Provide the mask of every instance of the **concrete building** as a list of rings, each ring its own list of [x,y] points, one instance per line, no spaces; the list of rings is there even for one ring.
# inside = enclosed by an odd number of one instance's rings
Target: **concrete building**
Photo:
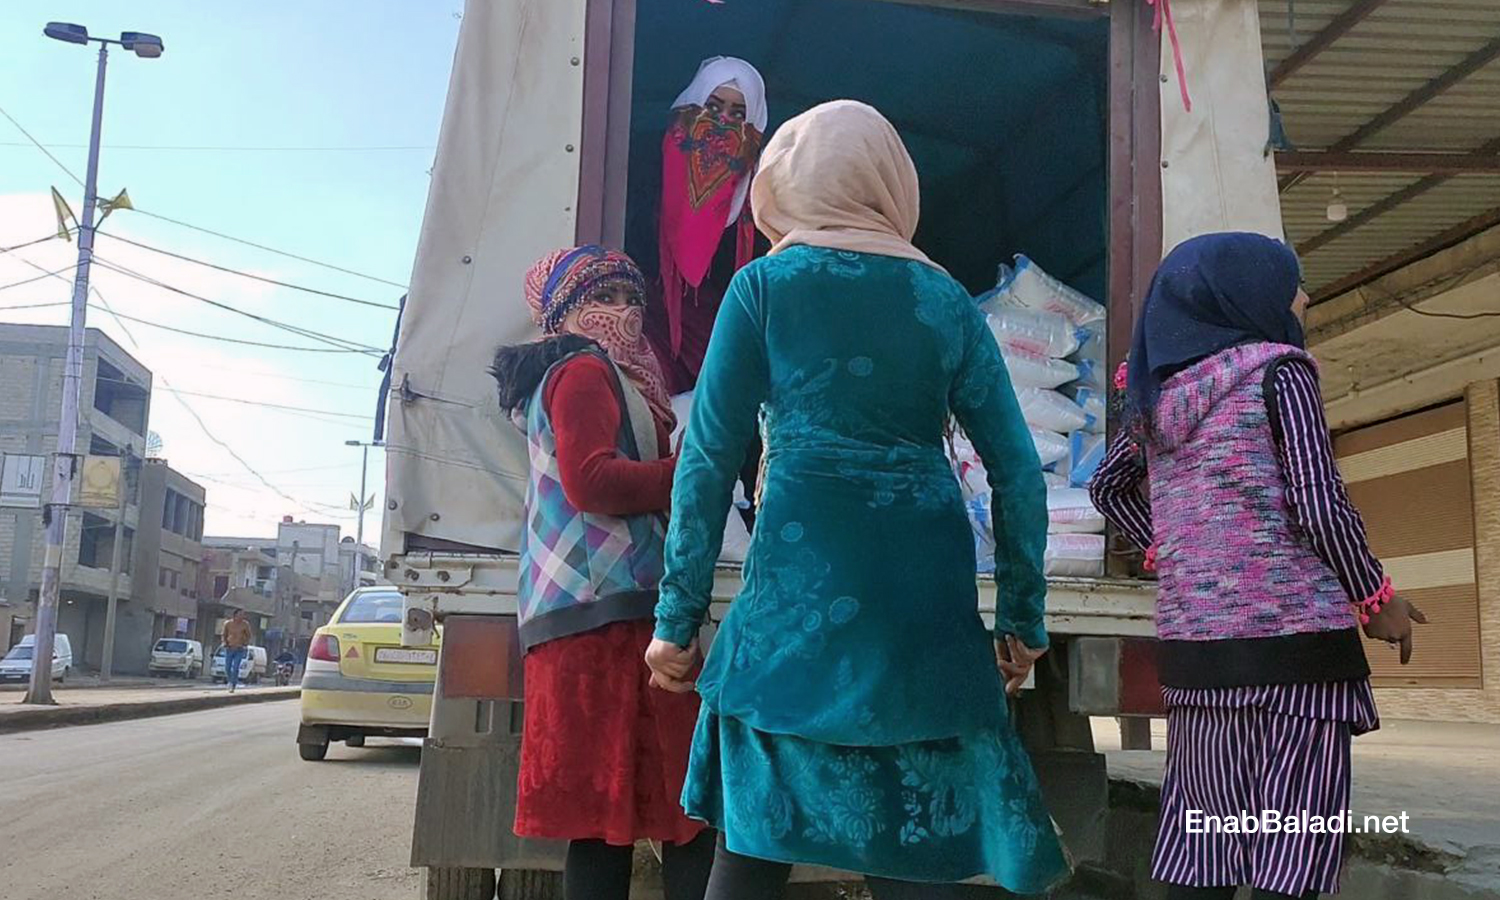
[[[297,522],[288,517],[278,527],[278,554],[299,574],[317,581],[319,585],[317,600],[336,604],[342,599],[346,582],[345,569],[341,564],[340,529],[338,525]]]
[[[117,642],[114,665],[118,671],[146,671],[151,646],[159,637],[195,637],[199,610],[199,569],[203,556],[202,543],[206,490],[172,468],[163,460],[146,460],[139,473],[140,520],[145,526],[136,531],[130,601],[122,604],[117,614]]]
[[[86,331],[79,440],[81,453],[116,457],[128,449],[136,459],[126,478],[127,504],[123,524],[114,651],[115,672],[145,674],[152,644],[162,636],[193,635],[198,613],[198,572],[206,491],[161,460],[139,460],[145,449],[151,401],[151,373],[99,330]],[[67,328],[46,326],[0,325],[0,453],[48,456],[56,451]],[[114,549],[116,508],[74,508],[69,515],[63,563],[58,629],[71,638],[78,667],[95,669],[101,664],[110,568]],[[0,648],[8,647],[32,629],[44,550],[43,518],[38,510],[0,509]]]
[[[56,452],[68,329],[48,326],[0,325],[0,453],[47,456]],[[139,454],[144,450],[151,399],[152,374],[99,330],[86,331],[80,411],[79,449],[89,455],[119,455],[127,447]],[[100,662],[116,509],[74,509],[69,512],[63,558],[58,629],[70,636],[79,667],[96,667]],[[0,512],[0,645],[7,647],[32,628],[44,552],[42,513],[26,509],[5,509]],[[137,555],[133,550],[141,523],[149,530],[159,526],[151,518],[141,521],[138,484],[125,509],[120,593],[123,608],[131,602]],[[131,638],[117,631],[117,649],[129,649]]]
[[[338,526],[294,521],[289,517],[280,522],[276,538],[205,537],[203,593],[220,623],[238,607],[250,613],[259,639],[274,652],[286,644],[304,650],[313,630],[327,623],[346,593],[352,557],[344,557]],[[205,631],[217,645],[217,630]]]
[[[345,537],[340,544],[340,568],[342,576],[342,592],[345,596],[357,588],[387,583],[377,550],[366,545],[357,545],[353,537]]]
[[[199,621],[194,637],[210,652],[219,644],[224,623],[238,609],[245,610],[258,644],[268,645],[268,634],[273,634],[279,617],[285,618],[286,609],[278,593],[278,586],[287,580],[278,576],[276,557],[254,546],[223,546],[224,539],[210,539],[202,551],[197,586],[199,597]]]
[[[1500,228],[1493,228],[1313,307],[1308,323],[1312,348],[1321,360],[1328,417],[1336,433],[1335,448],[1350,494],[1364,515],[1371,542],[1398,591],[1425,611],[1431,623],[1415,629],[1416,653],[1405,667],[1388,648],[1369,642],[1367,648],[1382,714],[1386,717],[1500,723],[1500,379],[1500,318],[1450,319],[1430,314],[1470,315],[1479,310],[1499,311],[1500,274],[1491,263],[1500,251]]]

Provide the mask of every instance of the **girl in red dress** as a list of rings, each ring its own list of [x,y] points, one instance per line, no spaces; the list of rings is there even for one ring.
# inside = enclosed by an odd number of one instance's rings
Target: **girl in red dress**
[[[545,337],[539,342],[500,350],[493,366],[502,405],[527,435],[531,465],[518,597],[525,673],[525,719],[515,830],[518,836],[569,841],[564,887],[568,898],[627,900],[635,841],[661,842],[667,900],[702,900],[712,859],[714,836],[682,813],[680,798],[699,700],[652,689],[642,658],[650,640],[675,461],[668,444],[674,421],[660,366],[642,332],[644,277],[627,255],[592,245],[549,254],[528,272],[525,297]]]

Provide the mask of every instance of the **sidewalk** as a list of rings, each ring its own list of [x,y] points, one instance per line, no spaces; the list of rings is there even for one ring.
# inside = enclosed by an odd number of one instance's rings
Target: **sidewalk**
[[[205,687],[212,683],[205,678],[193,681],[177,678],[170,679],[136,675],[114,675],[110,683],[103,683],[97,674],[91,673],[71,672],[63,686],[54,682],[54,692],[61,690],[69,691],[90,689],[109,688],[115,689],[132,687],[181,688]],[[24,693],[28,686],[25,682],[8,682],[0,685],[0,694],[13,693]]]
[[[1477,896],[1500,896],[1500,726],[1386,719],[1378,731],[1355,739],[1352,753],[1354,780],[1351,806],[1356,816],[1409,814],[1410,833],[1391,837],[1359,836],[1353,843],[1355,855],[1377,865],[1437,875],[1447,881],[1480,892]],[[1107,756],[1110,778],[1155,787],[1161,784],[1165,750],[1122,751],[1114,719],[1094,719],[1095,746]],[[1165,721],[1154,720],[1152,747],[1165,748]],[[1356,890],[1355,897],[1375,896]]]
[[[80,687],[55,687],[53,693],[57,706],[36,706],[21,704],[22,693],[10,692],[0,698],[0,734],[47,728],[151,717],[227,706],[296,699],[300,694],[300,687],[241,686],[233,695],[225,687],[196,682],[179,683],[145,684]]]

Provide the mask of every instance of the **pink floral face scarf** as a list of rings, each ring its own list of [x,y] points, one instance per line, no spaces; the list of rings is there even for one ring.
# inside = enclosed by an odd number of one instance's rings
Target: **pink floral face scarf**
[[[644,335],[644,278],[635,264],[626,254],[592,245],[567,250],[558,250],[542,258],[528,271],[525,281],[525,296],[534,320],[548,336],[567,332],[594,340],[642,394],[658,420],[669,432],[676,423],[660,365]],[[631,305],[615,305],[601,298],[621,287],[637,298]]]
[[[662,143],[663,179],[659,241],[663,300],[668,315],[673,353],[680,353],[682,340],[681,309],[685,298],[694,299],[708,272],[727,227],[737,228],[736,269],[748,262],[753,250],[754,226],[743,198],[762,148],[762,134],[754,125],[705,106],[692,106],[679,110]]]

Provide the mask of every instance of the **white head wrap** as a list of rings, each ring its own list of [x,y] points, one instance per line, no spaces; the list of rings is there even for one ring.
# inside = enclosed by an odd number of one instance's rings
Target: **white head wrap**
[[[769,114],[764,81],[758,70],[746,60],[732,57],[712,57],[703,61],[691,82],[672,104],[674,110],[692,106],[704,106],[715,89],[727,85],[734,87],[746,98],[746,122],[764,136],[769,120]],[[746,176],[737,188],[726,225],[732,225],[739,219],[752,180]]]

